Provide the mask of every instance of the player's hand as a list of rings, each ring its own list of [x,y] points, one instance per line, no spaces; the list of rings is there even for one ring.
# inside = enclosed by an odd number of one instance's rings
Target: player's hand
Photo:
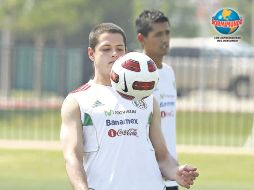
[[[197,168],[187,165],[183,165],[178,167],[178,171],[176,173],[176,182],[180,185],[184,187],[189,189],[191,185],[195,184],[194,183],[194,181],[199,175],[199,174],[197,170]]]

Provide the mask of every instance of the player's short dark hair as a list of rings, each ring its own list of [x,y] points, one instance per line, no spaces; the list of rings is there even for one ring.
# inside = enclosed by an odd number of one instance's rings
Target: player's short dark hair
[[[152,24],[156,23],[167,22],[169,23],[170,25],[168,17],[165,16],[163,12],[160,11],[155,9],[150,9],[152,10],[145,10],[142,12],[140,14],[136,20],[136,29],[137,33],[141,33],[143,36],[147,36],[148,34],[152,29]]]
[[[102,23],[94,27],[91,31],[89,35],[89,47],[93,48],[91,49],[95,49],[95,48],[98,43],[98,39],[101,34],[106,33],[118,33],[122,35],[124,42],[125,48],[126,50],[126,37],[125,33],[123,29],[117,25],[112,23]]]

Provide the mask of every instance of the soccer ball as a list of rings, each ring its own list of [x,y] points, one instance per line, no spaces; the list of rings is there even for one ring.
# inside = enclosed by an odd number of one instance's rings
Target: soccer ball
[[[156,86],[158,82],[159,78],[156,65],[152,59],[146,55],[142,53],[136,52],[131,52],[126,54],[118,59],[114,63],[110,74],[111,84],[114,89],[124,98],[130,100],[141,100],[151,95]]]

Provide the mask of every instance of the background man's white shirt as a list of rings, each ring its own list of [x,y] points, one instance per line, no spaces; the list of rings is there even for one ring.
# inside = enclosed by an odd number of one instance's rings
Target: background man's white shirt
[[[167,146],[168,149],[171,155],[176,159],[177,159],[176,147],[176,101],[177,97],[176,86],[175,77],[173,69],[168,65],[164,63],[163,63],[161,69],[158,69],[159,75],[159,81],[157,87],[154,92],[155,99],[159,102],[160,106],[161,116],[161,126],[162,130]],[[166,185],[169,186],[178,186],[178,184],[174,181],[166,181]]]

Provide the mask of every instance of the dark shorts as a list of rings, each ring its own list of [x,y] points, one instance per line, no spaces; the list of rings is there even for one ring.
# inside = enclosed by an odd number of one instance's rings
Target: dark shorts
[[[166,187],[166,190],[178,190],[178,186],[174,186],[172,187]]]

